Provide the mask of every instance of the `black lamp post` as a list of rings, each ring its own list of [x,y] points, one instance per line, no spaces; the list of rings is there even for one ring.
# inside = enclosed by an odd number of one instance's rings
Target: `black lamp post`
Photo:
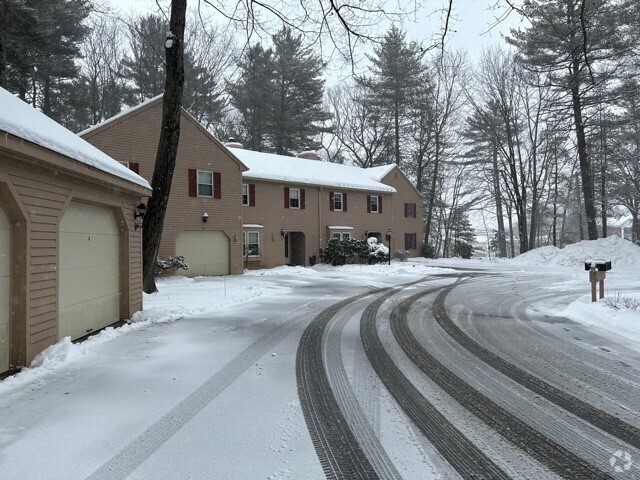
[[[386,236],[387,241],[388,239],[389,245],[389,252],[388,256],[389,260],[389,266],[391,263],[391,244],[392,234],[392,230],[389,228],[387,231]]]

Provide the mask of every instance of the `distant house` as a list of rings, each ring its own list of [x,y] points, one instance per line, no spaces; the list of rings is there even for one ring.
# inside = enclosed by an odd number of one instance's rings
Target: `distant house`
[[[283,265],[308,265],[312,254],[317,258],[329,239],[364,238],[374,236],[386,243],[386,233],[392,230],[392,250],[408,251],[414,256],[420,251],[422,243],[422,201],[419,193],[395,164],[368,169],[318,161],[314,152],[307,152],[294,158],[245,150],[237,143],[222,144],[183,109],[177,159],[160,248],[160,257],[186,255],[189,270],[176,272],[182,276],[240,274],[244,268],[265,268]],[[157,97],[81,133],[83,138],[149,180],[153,173],[162,113],[162,98]]]
[[[182,109],[180,141],[159,252],[160,258],[184,254],[190,270],[177,273],[190,276],[239,274],[243,273],[242,226],[240,197],[242,174],[246,167],[188,113]],[[163,97],[159,96],[80,133],[81,137],[150,181],[153,174],[160,133]]]
[[[422,244],[422,204],[420,194],[396,165],[387,165],[368,169],[319,161],[315,152],[305,152],[296,157],[291,157],[245,150],[238,144],[228,142],[227,147],[249,168],[242,175],[243,232],[245,263],[248,268],[261,268],[282,265],[307,265],[310,256],[319,254],[330,239],[365,239],[372,236],[387,244],[386,233],[391,230],[392,251],[408,251],[413,256],[419,254]]]
[[[127,318],[142,308],[141,237],[134,214],[136,208],[151,192],[148,182],[0,87],[0,230],[0,373],[27,365],[37,353],[66,336],[75,339]]]

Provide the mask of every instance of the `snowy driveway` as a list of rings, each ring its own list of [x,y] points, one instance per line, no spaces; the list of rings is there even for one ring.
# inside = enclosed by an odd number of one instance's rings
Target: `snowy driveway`
[[[139,323],[106,332],[80,346],[61,343],[44,357],[43,364],[0,383],[0,479],[281,479],[364,478],[640,478],[640,347],[609,332],[571,322],[557,313],[585,293],[581,284],[564,271],[552,272],[543,279],[506,265],[476,263],[473,271],[436,268],[410,262],[388,266],[272,270],[222,279],[161,282],[159,294],[145,300],[155,307],[141,314]]]

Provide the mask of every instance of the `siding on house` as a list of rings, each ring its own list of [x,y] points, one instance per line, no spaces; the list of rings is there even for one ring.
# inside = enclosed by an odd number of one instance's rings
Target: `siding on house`
[[[120,319],[129,318],[134,312],[142,309],[141,283],[140,234],[133,229],[133,210],[141,198],[150,194],[148,189],[78,162],[70,158],[6,133],[0,133],[0,206],[10,220],[11,248],[11,298],[15,300],[9,313],[11,343],[10,368],[25,366],[43,349],[58,341],[59,282],[59,264],[60,242],[58,229],[61,217],[72,200],[112,208],[119,224],[121,269],[119,279],[121,296]]]
[[[241,173],[247,168],[189,115],[183,110],[181,120],[181,131],[177,157],[159,252],[160,258],[182,254],[175,249],[177,236],[184,231],[222,231],[229,240],[229,273],[241,274],[243,270],[241,201],[240,196],[242,180]],[[150,181],[152,177],[161,125],[162,98],[144,104],[88,130],[80,133],[84,139],[117,160],[136,164],[140,175]],[[189,170],[211,171],[220,181],[218,192],[220,198],[190,196]],[[203,224],[202,217],[204,213],[208,213],[208,222]]]

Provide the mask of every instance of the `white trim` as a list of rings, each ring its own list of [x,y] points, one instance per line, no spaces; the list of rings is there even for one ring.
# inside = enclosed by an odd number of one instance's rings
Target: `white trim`
[[[259,257],[261,256],[260,251],[261,250],[260,243],[260,232],[254,231],[243,231],[243,256],[248,257]],[[257,237],[258,254],[248,254],[246,253],[247,249],[248,241],[249,234],[255,234]]]
[[[331,230],[354,230],[354,227],[346,226],[330,226],[326,227],[329,228]]]
[[[299,188],[289,188],[289,208],[292,209],[301,209],[301,189]],[[293,191],[297,191],[297,196],[298,206],[292,206],[291,202],[293,198],[292,197],[292,193]]]
[[[241,200],[242,206],[250,206],[250,188],[248,183],[242,183],[241,188]],[[246,204],[244,201],[244,197],[245,195],[244,190],[246,186]]]
[[[214,190],[214,172],[210,171],[198,170],[196,172],[196,189],[197,197],[210,198],[214,198],[215,193]],[[199,187],[201,185],[210,185],[207,183],[200,183],[200,173],[207,173],[211,175],[211,195],[201,195]]]
[[[342,212],[344,210],[343,205],[344,207],[344,196],[342,192],[333,192],[333,210],[336,211]],[[336,208],[336,196],[339,195],[340,197],[340,208]]]

